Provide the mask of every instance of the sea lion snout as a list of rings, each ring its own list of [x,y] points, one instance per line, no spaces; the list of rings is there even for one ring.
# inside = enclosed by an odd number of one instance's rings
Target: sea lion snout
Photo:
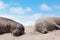
[[[15,36],[19,36],[24,34],[24,28],[17,28],[11,32],[13,33],[12,34]]]
[[[44,34],[48,33],[48,31],[44,30],[46,31],[41,32]]]

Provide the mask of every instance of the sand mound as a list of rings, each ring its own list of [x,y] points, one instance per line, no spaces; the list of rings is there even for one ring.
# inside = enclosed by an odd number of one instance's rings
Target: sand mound
[[[42,34],[35,31],[34,32],[34,28],[32,27],[27,27],[29,26],[25,27],[26,29],[25,28],[26,32],[25,30],[26,33],[23,35],[18,37],[14,37],[11,33],[7,33],[7,34],[0,35],[0,40],[60,40],[60,30],[56,30],[48,33],[46,34]]]

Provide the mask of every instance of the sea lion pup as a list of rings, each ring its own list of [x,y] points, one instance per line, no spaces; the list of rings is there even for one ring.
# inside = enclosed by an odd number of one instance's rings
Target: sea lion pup
[[[40,19],[35,22],[35,30],[44,34],[48,33],[48,31],[52,31],[58,29],[60,29],[60,18],[56,17],[49,17],[41,19]]]
[[[8,33],[12,33],[14,36],[18,36],[24,34],[24,26],[21,24],[11,19],[6,18],[2,17],[0,17],[0,34]]]

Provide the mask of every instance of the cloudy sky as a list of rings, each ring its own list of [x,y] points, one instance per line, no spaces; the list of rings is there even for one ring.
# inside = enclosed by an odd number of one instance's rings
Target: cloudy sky
[[[60,0],[0,0],[0,17],[6,17],[14,20],[18,22],[23,24],[24,25],[33,25],[34,23],[37,19],[49,16],[56,16],[60,17]]]

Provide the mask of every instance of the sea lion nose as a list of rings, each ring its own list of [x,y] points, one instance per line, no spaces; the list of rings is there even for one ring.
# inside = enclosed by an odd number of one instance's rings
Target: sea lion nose
[[[44,34],[48,33],[48,31],[43,31],[43,35]]]
[[[44,34],[48,33],[46,32],[48,31],[44,31]]]

